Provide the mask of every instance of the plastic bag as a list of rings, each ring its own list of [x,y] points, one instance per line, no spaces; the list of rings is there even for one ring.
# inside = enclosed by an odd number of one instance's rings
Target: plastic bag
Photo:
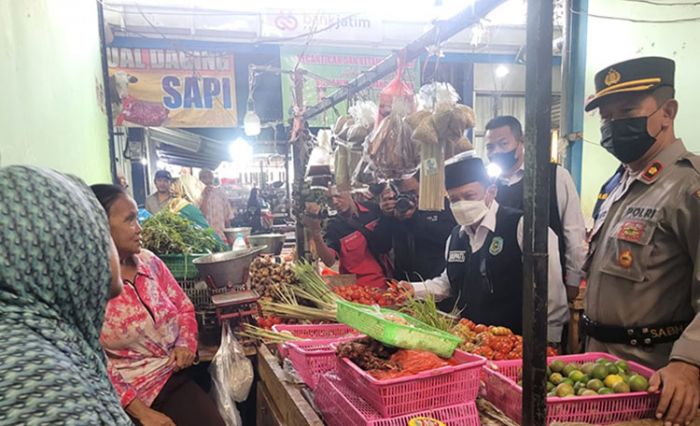
[[[380,92],[379,99],[379,105],[377,119],[377,124],[394,112],[398,113],[402,117],[415,111],[415,98],[412,87],[407,84],[402,80],[402,75],[406,65],[399,61],[395,78]]]
[[[212,361],[209,370],[212,379],[214,398],[220,413],[227,426],[242,426],[242,421],[235,403],[245,401],[248,396],[254,377],[252,362],[246,357],[242,347],[234,337],[228,322],[225,322],[222,327],[222,333],[221,344]]]
[[[331,130],[323,129],[318,131],[317,140],[318,142],[316,147],[314,147],[309,158],[307,167],[306,176],[308,177],[321,176],[331,176]]]

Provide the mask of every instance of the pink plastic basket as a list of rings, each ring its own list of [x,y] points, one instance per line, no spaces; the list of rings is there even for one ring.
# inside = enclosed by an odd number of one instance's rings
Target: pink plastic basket
[[[554,422],[576,422],[596,424],[606,424],[650,417],[654,416],[659,399],[659,393],[653,394],[645,392],[634,392],[632,393],[567,398],[551,397],[547,398],[548,411],[547,416],[547,424]],[[495,371],[487,366],[483,369],[486,388],[486,399],[502,410],[507,415],[517,422],[521,422],[522,388],[516,383],[522,367],[522,359],[511,361],[498,361],[493,363],[498,370]],[[585,354],[548,357],[548,364],[558,359],[567,363],[574,362],[578,363],[593,362],[600,358],[605,358],[614,362],[620,358],[604,353],[587,353]],[[649,379],[655,371],[633,362],[628,362],[630,370]]]
[[[335,323],[331,324],[301,325],[280,324],[272,326],[272,330],[276,332],[288,331],[296,337],[303,339],[328,339],[351,336],[361,336],[361,333],[344,324]],[[288,357],[288,348],[286,343],[282,344],[278,344],[278,352],[282,358]]]
[[[315,393],[315,402],[329,426],[406,426],[411,419],[422,416],[439,420],[449,426],[479,426],[480,424],[477,408],[474,402],[465,403],[426,410],[403,416],[390,418],[384,417],[344,384],[338,377],[331,373],[327,373],[321,379]]]
[[[383,416],[388,417],[400,416],[409,413],[441,407],[461,404],[474,401],[479,389],[481,368],[485,363],[485,358],[456,350],[451,360],[457,364],[428,371],[411,376],[386,380],[378,380],[360,368],[347,358],[338,359],[338,374],[345,384],[366,401]]]
[[[316,386],[319,379],[323,374],[329,371],[333,371],[337,368],[336,353],[336,343],[357,339],[356,335],[343,338],[324,339],[296,341],[288,343],[288,357],[294,368],[307,386],[313,390]]]

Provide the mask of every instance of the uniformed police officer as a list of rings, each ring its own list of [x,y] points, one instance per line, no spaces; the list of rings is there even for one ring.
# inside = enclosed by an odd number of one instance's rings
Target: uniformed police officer
[[[586,105],[587,112],[598,107],[602,123],[600,144],[622,163],[623,167],[604,188],[606,192],[597,212],[597,218],[591,237],[590,250],[586,266],[588,283],[582,329],[587,338],[587,350],[606,352],[659,369],[651,380],[651,390],[663,388],[657,418],[666,418],[666,425],[687,423],[694,418],[700,401],[700,184],[700,157],[688,152],[683,143],[674,133],[674,123],[679,104],[674,98],[674,61],[658,57],[644,57],[623,62],[606,67],[595,75],[596,94]]]
[[[445,168],[445,183],[454,217],[458,224],[453,230],[447,241],[446,259],[447,265],[443,273],[438,277],[424,282],[402,283],[419,298],[428,293],[434,294],[436,300],[451,298],[462,312],[463,316],[478,323],[505,326],[522,335],[523,277],[522,256],[523,222],[521,211],[501,206],[495,201],[496,187],[491,183],[482,160],[471,151],[459,155],[447,161]],[[550,229],[549,236],[549,260],[548,341],[553,344],[560,343],[563,326],[568,320],[568,312],[558,253],[556,235]]]

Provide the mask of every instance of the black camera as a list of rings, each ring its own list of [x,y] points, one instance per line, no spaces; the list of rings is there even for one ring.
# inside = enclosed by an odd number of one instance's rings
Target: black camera
[[[408,211],[416,207],[417,202],[417,198],[415,194],[411,192],[406,193],[399,193],[396,197],[396,201],[395,208],[396,212],[402,215]]]

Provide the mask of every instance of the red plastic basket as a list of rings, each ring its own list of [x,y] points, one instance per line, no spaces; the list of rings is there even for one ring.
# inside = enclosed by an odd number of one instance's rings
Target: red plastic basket
[[[327,373],[321,379],[315,393],[315,402],[329,426],[406,426],[410,420],[416,417],[426,417],[438,420],[449,426],[479,426],[480,422],[477,408],[474,402],[465,403],[439,408],[434,408],[402,416],[390,418],[384,417],[359,396],[346,386],[338,377],[331,373]]]
[[[481,368],[485,363],[485,358],[456,350],[451,360],[456,364],[428,371],[411,376],[386,380],[378,380],[360,368],[347,358],[338,359],[338,374],[345,384],[366,401],[383,416],[388,417],[398,416],[418,411],[475,401],[479,389]]]
[[[323,374],[329,371],[333,371],[337,368],[336,343],[357,339],[356,335],[343,338],[326,339],[296,341],[288,343],[288,357],[294,368],[307,386],[313,390],[316,386],[319,379]]]
[[[279,332],[286,331],[299,338],[304,339],[325,339],[340,338],[350,336],[362,336],[362,334],[345,324],[334,323],[332,324],[302,325],[298,324],[293,325],[289,324],[279,324],[272,327],[272,331]],[[288,357],[288,348],[286,343],[278,344],[278,352],[282,358]]]
[[[601,395],[597,396],[568,398],[548,397],[547,402],[548,409],[547,418],[547,424],[554,422],[576,422],[596,424],[606,424],[650,417],[654,416],[659,399],[659,393],[651,394],[647,392],[632,392],[634,393]],[[522,359],[511,361],[497,361],[493,363],[498,372],[488,367],[483,369],[486,388],[486,399],[502,410],[507,415],[517,422],[521,422],[522,388],[516,383],[522,367]],[[620,359],[609,354],[601,353],[588,353],[584,354],[548,357],[548,364],[558,359],[568,363],[573,362],[580,363],[593,362],[600,358],[604,358],[614,362]],[[634,362],[628,362],[630,370],[649,379],[654,371]]]

